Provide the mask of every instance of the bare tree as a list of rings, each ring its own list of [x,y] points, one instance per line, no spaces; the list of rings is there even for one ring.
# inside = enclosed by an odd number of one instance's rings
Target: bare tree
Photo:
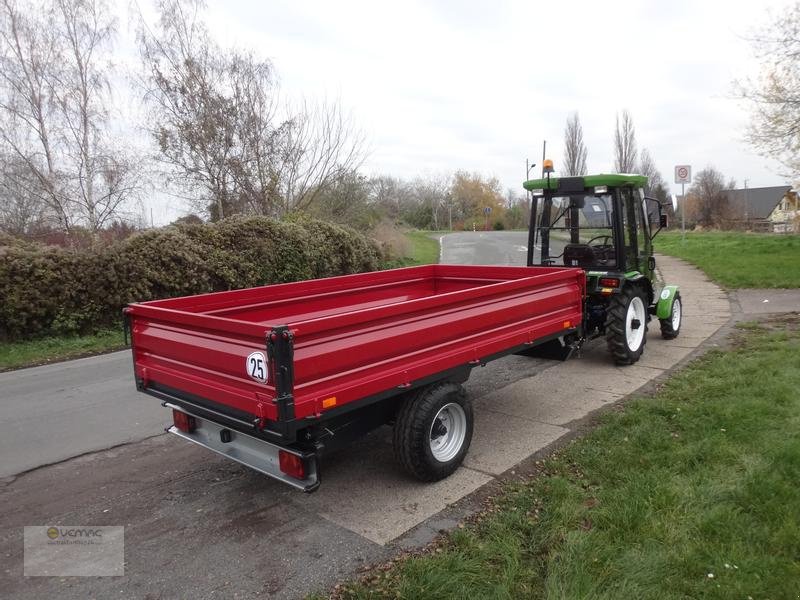
[[[416,179],[410,184],[417,204],[422,210],[430,215],[430,221],[428,227],[433,230],[440,230],[444,222],[448,223],[452,214],[451,197],[451,184],[449,176],[439,174]]]
[[[562,170],[563,174],[567,176],[578,176],[585,175],[587,170],[586,162],[588,152],[583,139],[583,132],[578,113],[574,112],[567,120],[564,135],[564,166]]]
[[[345,115],[339,103],[315,103],[305,102],[284,127],[282,158],[278,171],[281,200],[280,215],[296,210],[302,210],[314,201],[316,196],[332,186],[343,176],[362,165],[364,153],[364,136],[355,129],[349,116]]]
[[[660,200],[664,201],[668,192],[666,184],[652,157],[647,149],[643,148],[640,154],[638,173],[647,177],[648,182],[645,188],[645,193],[650,196],[653,196]]]
[[[0,156],[0,230],[17,236],[33,234],[47,224],[47,207],[41,200],[41,192],[32,193],[30,175],[27,164],[15,155]]]
[[[0,26],[0,142],[5,153],[15,157],[24,170],[15,169],[13,185],[46,206],[61,228],[68,231],[73,224],[83,224],[94,232],[119,214],[120,207],[134,195],[138,188],[135,163],[126,157],[110,139],[107,107],[110,97],[105,57],[115,33],[115,24],[103,0],[2,0]]]
[[[371,229],[379,220],[380,214],[373,203],[370,180],[356,170],[352,170],[344,174],[333,184],[323,191],[319,192],[305,210],[314,216],[327,221],[343,224],[364,231]]]
[[[623,109],[621,122],[619,113],[616,118],[616,123],[614,143],[614,168],[617,173],[631,173],[636,169],[637,159],[637,148],[633,121],[629,111]]]
[[[734,82],[740,96],[750,102],[752,112],[751,121],[747,134],[750,143],[764,155],[778,159],[787,169],[787,175],[793,177],[800,176],[800,1],[782,11],[773,21],[758,31],[752,41],[757,58],[761,61],[761,72],[757,79]]]
[[[719,226],[728,216],[728,204],[727,197],[724,191],[735,185],[731,180],[727,188],[723,174],[712,166],[708,166],[696,174],[692,185],[688,191],[688,195],[692,200],[694,216],[699,224],[705,227]]]
[[[247,52],[222,49],[211,37],[202,19],[204,0],[159,0],[159,21],[153,29],[140,19],[139,48],[145,71],[142,84],[154,114],[150,129],[159,146],[161,160],[189,196],[204,191],[202,201],[214,220],[237,213],[250,213],[282,216],[292,211],[307,208],[317,196],[360,164],[362,140],[338,104],[304,102],[296,112],[279,103],[279,91],[272,63]]]
[[[158,143],[161,162],[167,166],[174,182],[191,197],[200,189],[206,193],[199,201],[217,219],[238,212],[243,212],[238,202],[231,162],[237,142],[235,138],[235,118],[229,117],[237,110],[233,100],[230,63],[239,58],[225,55],[211,40],[200,15],[205,5],[201,0],[163,0],[158,2],[159,20],[153,32],[141,18],[138,35],[140,53],[145,71],[142,84],[153,114],[147,126]],[[264,97],[272,84],[271,65],[264,63],[260,65],[249,65],[248,69],[257,79],[252,82]],[[245,158],[239,156],[238,163],[244,168]],[[259,122],[257,129],[260,133],[263,127]],[[252,106],[249,112],[258,113]]]

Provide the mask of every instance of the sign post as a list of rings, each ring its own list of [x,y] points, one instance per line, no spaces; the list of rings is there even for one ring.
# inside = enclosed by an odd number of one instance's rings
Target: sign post
[[[686,202],[685,191],[685,184],[691,183],[691,165],[675,165],[675,176],[674,180],[676,184],[681,184],[682,193],[681,198],[681,219],[682,241],[685,245],[685,206]]]

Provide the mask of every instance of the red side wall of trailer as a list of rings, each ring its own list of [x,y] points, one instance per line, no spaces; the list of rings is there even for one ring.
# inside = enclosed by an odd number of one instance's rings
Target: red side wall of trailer
[[[277,420],[275,373],[269,373],[267,384],[249,378],[245,360],[252,352],[265,351],[267,338],[275,327],[288,326],[294,337],[294,418],[321,416],[329,408],[339,407],[465,365],[476,364],[515,348],[580,327],[586,275],[578,268],[430,265],[133,304],[127,310],[132,335],[135,370],[140,387],[162,386],[264,419]]]

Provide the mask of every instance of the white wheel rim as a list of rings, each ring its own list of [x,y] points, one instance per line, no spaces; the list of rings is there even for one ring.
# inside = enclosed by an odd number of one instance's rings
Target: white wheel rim
[[[440,462],[447,462],[453,459],[461,449],[466,436],[467,424],[466,416],[462,406],[456,403],[448,403],[441,408],[433,419],[429,433],[430,447],[433,457]]]
[[[681,323],[682,314],[682,310],[681,303],[680,299],[676,298],[673,303],[672,314],[671,322],[673,331],[678,331]]]
[[[628,347],[631,351],[637,351],[641,345],[644,337],[645,327],[645,309],[644,304],[641,298],[636,295],[631,301],[628,307],[626,318],[626,340]],[[634,320],[638,320],[639,324],[637,328],[632,327]]]

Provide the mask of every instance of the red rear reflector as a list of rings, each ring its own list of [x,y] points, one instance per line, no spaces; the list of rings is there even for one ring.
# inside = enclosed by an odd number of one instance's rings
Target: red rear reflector
[[[279,450],[279,467],[282,472],[292,477],[300,480],[305,479],[305,467],[302,458],[284,450]]]
[[[599,281],[599,285],[602,287],[618,288],[620,284],[620,280],[615,278],[601,278]]]
[[[178,410],[173,409],[173,421],[175,426],[181,431],[185,433],[192,433],[196,428],[196,421],[194,417]]]

